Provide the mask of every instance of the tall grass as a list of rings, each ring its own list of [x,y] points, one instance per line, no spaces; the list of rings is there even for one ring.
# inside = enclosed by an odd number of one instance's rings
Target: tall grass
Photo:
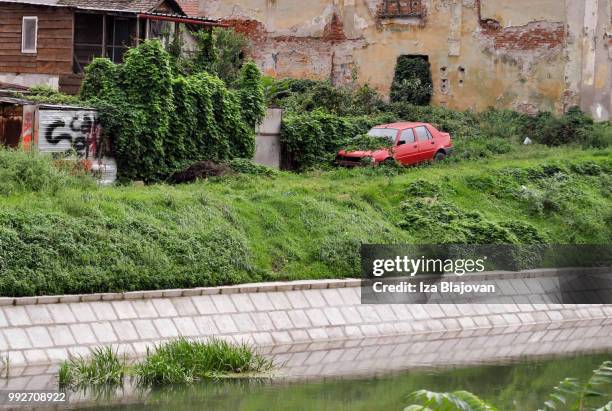
[[[101,347],[93,349],[89,357],[78,356],[62,363],[59,370],[59,383],[61,387],[99,386],[104,385],[114,386],[121,385],[126,374],[127,368],[127,358],[123,355],[119,355],[118,352],[111,347]]]
[[[129,366],[125,355],[121,355],[111,347],[101,347],[94,349],[88,357],[78,356],[62,363],[58,372],[59,385],[66,388],[113,387],[121,385],[126,377],[134,377],[138,385],[145,386],[173,384],[188,384],[199,380],[238,374],[246,376],[268,372],[274,367],[272,362],[254,351],[252,347],[245,344],[234,344],[218,339],[213,339],[207,342],[195,341],[180,338],[156,346],[148,350],[145,359],[141,362]]]
[[[440,243],[448,233],[439,224],[415,226],[418,230],[402,228],[406,217],[405,203],[417,199],[414,193],[406,190],[415,182],[424,181],[438,186],[437,203],[465,213],[479,212],[482,220],[505,226],[511,221],[529,224],[551,244],[608,244],[612,239],[612,170],[612,151],[534,146],[519,146],[513,154],[491,159],[396,170],[389,168],[342,169],[295,174],[280,172],[274,175],[242,175],[223,177],[181,186],[111,187],[96,188],[63,186],[54,196],[44,188],[39,191],[21,191],[0,199],[0,296],[17,296],[131,291],[149,289],[184,288],[274,280],[358,277],[360,244],[399,244]],[[555,172],[541,174],[544,169]]]
[[[26,151],[19,149],[6,149],[0,146],[0,196],[7,196],[15,194],[33,192],[55,194],[61,189],[71,187],[93,188],[94,180],[83,172],[74,167],[58,167],[60,162],[55,163],[50,156],[42,155],[34,151]]]
[[[140,384],[149,385],[182,384],[226,374],[237,374],[260,373],[272,369],[272,363],[259,354],[255,353],[251,347],[245,344],[235,345],[222,340],[214,339],[209,342],[194,342],[182,338],[155,347],[152,351],[147,353],[146,359],[134,367],[134,372]]]

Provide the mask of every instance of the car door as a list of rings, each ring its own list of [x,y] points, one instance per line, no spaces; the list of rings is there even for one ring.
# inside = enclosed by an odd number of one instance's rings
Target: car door
[[[436,147],[432,135],[429,131],[425,126],[419,126],[415,128],[415,132],[417,140],[418,150],[417,161],[420,162],[427,161],[431,160],[434,156]]]
[[[401,131],[395,150],[395,159],[402,164],[407,165],[413,164],[418,161],[418,153],[419,155],[418,145],[415,138],[414,130],[410,128]]]

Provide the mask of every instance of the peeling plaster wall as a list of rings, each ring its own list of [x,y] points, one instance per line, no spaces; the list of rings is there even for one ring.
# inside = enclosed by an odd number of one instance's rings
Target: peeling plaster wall
[[[385,95],[389,91],[397,57],[403,54],[427,55],[431,63],[435,89],[433,103],[453,108],[483,110],[490,106],[518,109],[525,112],[548,110],[560,112],[577,103],[600,120],[608,119],[612,110],[612,38],[605,37],[606,32],[612,33],[611,0],[423,0],[415,2],[402,2],[403,15],[395,17],[383,13],[383,0],[312,0],[305,2],[290,0],[200,0],[200,14],[225,20],[253,39],[253,56],[266,74],[281,77],[329,78],[336,84],[353,82],[370,83]]]

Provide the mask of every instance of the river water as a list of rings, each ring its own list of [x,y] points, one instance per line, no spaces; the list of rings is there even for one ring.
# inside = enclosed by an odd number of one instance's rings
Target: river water
[[[542,359],[457,368],[417,369],[386,375],[374,375],[349,378],[343,377],[305,380],[284,379],[249,381],[209,381],[186,387],[168,387],[130,396],[128,403],[118,405],[86,407],[90,410],[169,411],[201,411],[282,411],[401,411],[408,405],[405,398],[407,394],[420,389],[439,391],[467,390],[496,405],[499,410],[508,411],[512,410],[523,411],[536,410],[541,407],[554,386],[566,377],[574,377],[585,381],[604,360],[612,360],[612,351],[608,354],[583,355]]]

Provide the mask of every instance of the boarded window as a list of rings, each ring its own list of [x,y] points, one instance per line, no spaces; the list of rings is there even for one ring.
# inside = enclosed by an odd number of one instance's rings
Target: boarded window
[[[22,24],[22,53],[37,53],[37,41],[38,21],[38,17],[32,16],[34,17],[23,17]]]
[[[421,0],[382,0],[382,5],[380,13],[381,17],[393,18],[402,17],[421,17],[423,14],[423,6]]]

